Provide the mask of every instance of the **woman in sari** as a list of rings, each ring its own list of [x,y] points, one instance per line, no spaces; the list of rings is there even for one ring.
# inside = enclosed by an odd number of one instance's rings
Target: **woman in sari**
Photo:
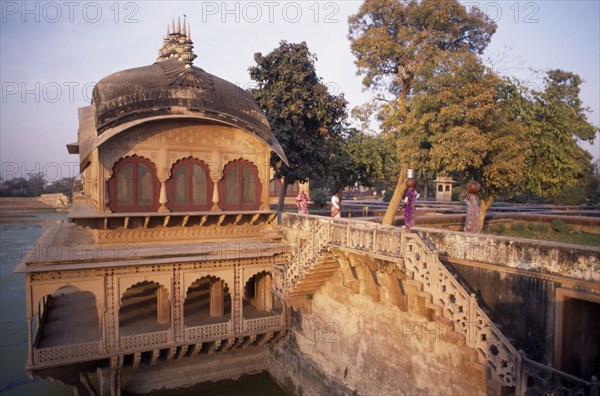
[[[304,191],[302,189],[299,195],[298,195],[296,199],[296,203],[299,215],[300,214],[308,214],[308,198]]]

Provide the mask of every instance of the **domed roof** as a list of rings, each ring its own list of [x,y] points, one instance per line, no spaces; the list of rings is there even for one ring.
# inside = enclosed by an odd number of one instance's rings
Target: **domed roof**
[[[235,126],[255,135],[268,144],[287,163],[285,155],[276,138],[272,136],[269,124],[264,114],[254,99],[248,92],[236,85],[211,74],[200,68],[192,66],[192,62],[196,56],[192,51],[192,43],[188,26],[186,31],[185,22],[183,29],[173,23],[173,28],[168,27],[163,46],[159,51],[158,61],[151,65],[122,71],[109,75],[98,82],[94,88],[92,106],[94,110],[95,127],[98,138],[104,133],[112,135],[118,130],[128,125],[148,119],[179,117],[199,118]]]

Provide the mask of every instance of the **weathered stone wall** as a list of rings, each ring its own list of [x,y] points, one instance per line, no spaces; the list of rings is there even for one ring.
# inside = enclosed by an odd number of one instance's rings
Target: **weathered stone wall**
[[[555,321],[555,301],[556,289],[561,284],[550,280],[516,274],[500,272],[469,265],[451,264],[445,264],[454,268],[466,282],[468,286],[491,311],[491,320],[501,327],[503,333],[511,342],[515,348],[523,350],[528,358],[541,363],[552,366],[553,360]]]
[[[528,271],[534,273],[552,274],[562,277],[567,277],[583,281],[600,282],[600,248],[524,239],[509,237],[473,234],[435,229],[415,227],[412,231],[419,235],[427,244],[429,248],[442,258],[457,259],[486,263],[508,268]]]
[[[379,301],[374,301],[372,292],[368,297],[362,285],[358,294],[344,286],[341,273],[337,273],[311,297],[310,310],[302,308],[292,314],[292,328],[283,342],[270,346],[269,373],[289,392],[295,394],[313,395],[332,394],[340,395],[454,394],[486,394],[486,385],[481,367],[475,361],[475,353],[462,346],[462,340],[452,332],[452,327],[435,321],[429,321],[418,311],[420,297],[408,295],[408,309],[404,311],[384,298]],[[386,283],[377,272],[377,277],[381,285]]]
[[[54,193],[52,194],[41,194],[38,200],[43,203],[50,206],[60,208],[68,207],[69,203],[69,198],[65,194],[61,193]]]

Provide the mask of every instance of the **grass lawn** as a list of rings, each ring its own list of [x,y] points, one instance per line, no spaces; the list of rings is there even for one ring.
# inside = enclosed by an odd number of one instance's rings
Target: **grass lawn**
[[[484,234],[488,234],[517,237],[566,243],[589,246],[600,247],[600,235],[590,233],[575,231],[567,224],[559,220],[554,220],[551,224],[543,223],[517,221],[511,224],[496,223],[486,227],[483,231]]]

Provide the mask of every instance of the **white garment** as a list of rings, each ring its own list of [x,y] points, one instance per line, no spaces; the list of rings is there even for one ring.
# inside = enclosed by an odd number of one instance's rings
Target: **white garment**
[[[334,195],[333,195],[331,199],[332,208],[331,206],[332,211],[336,209],[337,213],[335,216],[332,217],[337,218],[341,218],[341,212],[339,203],[340,201],[338,196]]]

